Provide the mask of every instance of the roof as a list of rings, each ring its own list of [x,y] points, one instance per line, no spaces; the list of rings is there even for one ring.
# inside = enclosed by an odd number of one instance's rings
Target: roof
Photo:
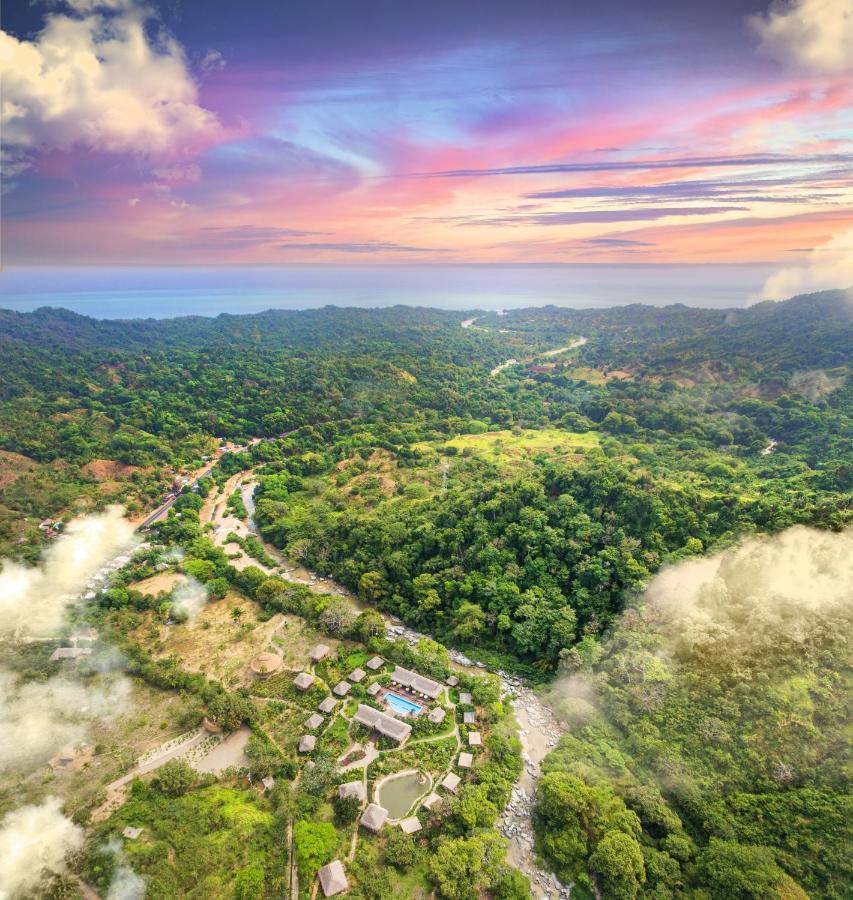
[[[76,659],[83,656],[88,656],[92,654],[92,648],[72,647],[62,647],[56,649],[50,657],[51,661],[56,661],[62,659]]]
[[[449,773],[440,783],[440,785],[450,792],[455,793],[461,781],[460,777],[454,773]]]
[[[360,704],[352,720],[366,727],[374,729],[386,736],[400,742],[405,740],[411,732],[411,725],[364,704]]]
[[[314,750],[316,742],[316,736],[306,734],[301,737],[298,747],[298,751],[301,753],[310,752]]]
[[[459,682],[459,678],[451,674],[446,680],[446,684],[452,687],[458,686]]]
[[[400,821],[399,824],[402,831],[407,834],[411,834],[421,830],[422,826],[417,816],[411,816]]]
[[[384,660],[378,656],[374,656],[365,664],[367,668],[373,671],[376,671],[384,665]]]
[[[423,799],[421,805],[428,810],[431,810],[436,804],[441,802],[441,796],[434,792],[431,792],[428,796]]]
[[[314,684],[314,676],[308,673],[302,672],[296,676],[293,683],[299,690],[307,690]]]
[[[366,673],[363,669],[359,667],[354,670],[347,676],[349,680],[355,683],[359,683],[366,677]]]
[[[323,713],[328,713],[332,711],[337,704],[337,700],[333,696],[328,696],[318,705],[318,709]]]
[[[260,781],[266,791],[270,790],[274,787],[275,783],[275,779],[271,776],[267,776]]]
[[[142,828],[132,826],[128,826],[123,829],[122,834],[125,838],[132,840],[138,839],[142,832]]]
[[[311,650],[309,655],[311,660],[316,662],[321,660],[330,654],[331,650],[327,645],[320,643],[322,644],[315,645]]]
[[[472,697],[471,693],[467,692],[461,692],[459,696],[459,703],[463,705],[472,705]]]
[[[481,746],[482,742],[481,735],[479,731],[471,731],[468,736],[468,740],[469,746]]]
[[[250,663],[250,668],[253,673],[259,675],[267,675],[275,672],[282,666],[282,657],[277,654],[269,652],[262,652],[252,659]]]
[[[415,692],[426,696],[432,699],[436,699],[440,694],[442,689],[440,684],[415,672],[396,666],[391,676],[392,681],[398,684],[408,688]]]
[[[320,727],[324,721],[323,717],[318,713],[314,713],[305,721],[304,727],[309,730],[314,730]]]
[[[340,681],[333,689],[333,693],[338,696],[342,697],[347,695],[351,689],[351,685],[345,681]]]
[[[362,815],[360,822],[362,826],[372,831],[377,832],[382,828],[388,816],[388,810],[375,803],[371,803],[367,807]]]
[[[340,798],[351,797],[355,797],[361,801],[366,800],[366,789],[364,784],[361,780],[357,780],[340,785],[338,790]]]
[[[468,752],[461,752],[458,759],[458,766],[461,768],[467,769],[471,768],[473,761],[473,755]]]
[[[463,724],[474,724],[476,721],[476,715],[474,711],[465,711],[463,714]]]
[[[367,688],[367,694],[370,696],[375,696],[381,692],[382,687],[379,683],[374,683]]]
[[[344,892],[349,889],[349,883],[347,879],[343,865],[340,860],[334,860],[319,869],[318,875],[323,893],[325,897],[333,896]]]
[[[431,710],[428,716],[429,721],[435,723],[442,723],[446,715],[446,711],[440,706]]]

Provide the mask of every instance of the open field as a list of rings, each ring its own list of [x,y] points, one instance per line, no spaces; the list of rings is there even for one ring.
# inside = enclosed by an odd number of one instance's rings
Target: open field
[[[460,435],[445,442],[442,446],[455,448],[460,454],[468,451],[475,455],[485,457],[495,462],[517,461],[544,453],[562,458],[585,452],[598,446],[600,438],[596,432],[576,433],[553,429],[514,431],[507,430],[494,431],[473,435]],[[424,443],[415,446],[418,450],[432,446]]]

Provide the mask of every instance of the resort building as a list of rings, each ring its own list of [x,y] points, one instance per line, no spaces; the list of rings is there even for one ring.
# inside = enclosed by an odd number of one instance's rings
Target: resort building
[[[311,661],[315,663],[320,661],[327,657],[331,652],[330,648],[326,645],[321,643],[322,644],[315,645],[309,653]]]
[[[298,753],[306,753],[311,752],[314,750],[316,743],[316,736],[306,734],[301,737],[298,747]]]
[[[318,875],[322,890],[325,897],[331,897],[346,892],[349,888],[349,883],[343,865],[340,860],[335,860],[320,868]]]
[[[473,705],[472,701],[472,697],[471,693],[467,692],[461,692],[459,696],[459,701],[460,705]]]
[[[457,676],[451,675],[446,680],[446,684],[451,687],[457,687],[459,684],[459,680]]]
[[[374,672],[379,670],[384,664],[384,660],[378,656],[374,656],[365,664],[367,668]]]
[[[385,823],[388,817],[388,810],[375,803],[371,803],[367,807],[362,815],[360,822],[362,826],[375,833],[379,832]]]
[[[347,676],[349,680],[354,683],[359,683],[366,677],[366,673],[363,669],[359,667],[354,670]]]
[[[74,647],[62,647],[56,649],[50,657],[51,661],[56,661],[64,659],[76,659],[92,655],[92,648]]]
[[[465,769],[470,769],[472,765],[473,761],[473,755],[468,752],[461,752],[458,759],[458,767]]]
[[[421,830],[422,826],[417,816],[411,816],[400,821],[399,824],[402,831],[406,834],[412,834]]]
[[[440,785],[450,792],[455,794],[457,792],[461,779],[459,776],[454,773],[449,773],[440,783]]]
[[[323,717],[318,713],[314,713],[305,721],[304,727],[308,730],[315,730],[321,726],[324,721]]]
[[[351,685],[345,681],[341,681],[333,688],[333,692],[336,696],[341,697],[345,697],[349,693],[351,689]]]
[[[301,672],[296,677],[293,683],[296,688],[302,691],[306,691],[310,689],[314,683],[315,677],[309,673]]]
[[[469,732],[468,739],[469,746],[476,747],[482,746],[482,741],[480,732],[477,731]]]
[[[430,810],[437,804],[441,803],[441,796],[434,792],[431,792],[427,797],[423,799],[421,805],[428,810]]]
[[[476,723],[476,715],[474,711],[465,711],[463,714],[463,723],[467,725]]]
[[[367,694],[372,697],[376,697],[377,695],[381,693],[382,687],[379,683],[375,683],[370,685],[367,689]]]
[[[366,798],[366,788],[362,781],[358,780],[339,785],[339,798],[354,797],[362,803]]]
[[[266,677],[278,671],[282,665],[282,657],[274,653],[268,652],[262,652],[252,659],[250,663],[250,669],[253,674],[259,677]]]
[[[381,734],[401,743],[408,738],[412,730],[410,725],[364,704],[360,704],[357,711],[353,717],[354,722],[377,731]]]
[[[428,715],[428,719],[430,722],[438,724],[444,721],[446,714],[445,708],[440,707],[434,707]]]
[[[440,695],[442,688],[440,684],[415,672],[396,666],[391,676],[391,680],[396,684],[409,690],[418,695],[422,696],[435,700]]]
[[[337,701],[334,697],[328,696],[319,704],[318,708],[321,713],[327,714],[333,711],[337,704]]]

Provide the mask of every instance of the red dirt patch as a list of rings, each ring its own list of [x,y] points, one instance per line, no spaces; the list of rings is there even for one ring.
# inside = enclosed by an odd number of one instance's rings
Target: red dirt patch
[[[114,481],[128,478],[135,472],[143,471],[141,467],[129,465],[117,461],[101,459],[95,459],[83,466],[82,471],[87,475],[94,478],[99,481]]]
[[[31,471],[37,467],[37,463],[31,459],[23,455],[8,451],[0,451],[0,487],[11,484],[21,476],[27,472]]]

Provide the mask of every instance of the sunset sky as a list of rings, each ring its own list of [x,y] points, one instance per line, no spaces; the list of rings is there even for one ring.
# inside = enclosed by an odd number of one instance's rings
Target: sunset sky
[[[781,267],[846,264],[853,238],[853,0],[805,0],[768,6],[763,0],[554,2],[457,0],[450,2],[227,0],[79,0],[51,5],[15,0],[5,5],[2,40],[4,192],[3,264],[51,264],[534,263],[770,263]]]

